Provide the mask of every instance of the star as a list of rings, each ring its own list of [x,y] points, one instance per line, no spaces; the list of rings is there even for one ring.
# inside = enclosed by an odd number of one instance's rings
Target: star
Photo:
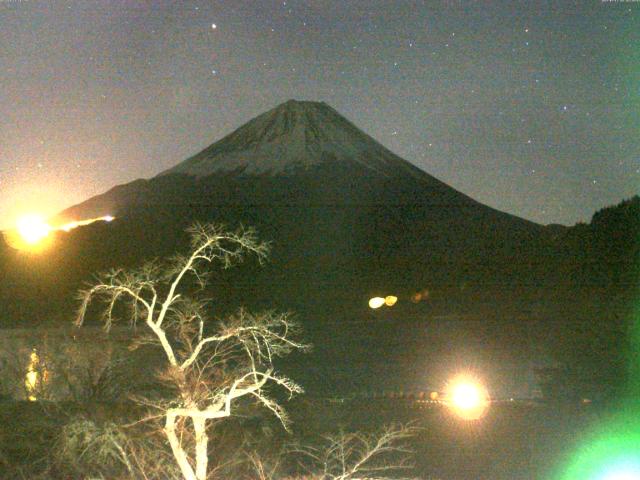
[[[212,23],[211,26],[212,29],[215,30],[217,29],[217,25],[214,23]]]

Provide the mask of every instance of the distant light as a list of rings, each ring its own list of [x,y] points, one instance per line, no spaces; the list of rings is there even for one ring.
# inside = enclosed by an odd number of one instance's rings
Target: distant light
[[[48,236],[52,229],[44,220],[43,218],[38,215],[33,214],[31,215],[27,215],[20,218],[17,223],[17,230],[21,238],[29,245],[35,245]]]
[[[112,222],[116,217],[109,215],[105,216],[77,221],[73,221],[63,225],[57,228],[57,230],[61,230],[67,232],[69,232],[74,229],[82,226],[86,226],[99,221]]]
[[[29,363],[25,377],[25,387],[27,391],[27,399],[30,401],[37,401],[36,393],[40,385],[40,376],[38,369],[40,363],[40,359],[35,349],[33,349],[30,355],[29,359]]]
[[[377,309],[383,305],[385,305],[386,301],[385,298],[379,297],[374,297],[369,300],[369,307],[372,309]]]
[[[217,29],[217,25],[214,23],[212,23],[211,27],[214,31],[215,30]]]
[[[485,387],[477,380],[469,376],[458,376],[451,381],[447,387],[446,402],[454,414],[465,420],[478,420],[485,414],[489,405],[489,396]]]
[[[69,232],[74,229],[79,227],[88,225],[98,221],[111,222],[116,218],[110,215],[89,219],[69,222],[65,224],[61,225],[52,226],[43,219],[40,215],[34,214],[30,214],[22,217],[17,221],[15,229],[2,232],[8,245],[18,250],[23,250],[38,253],[45,251],[52,244],[54,237],[53,233],[59,231]]]
[[[369,300],[368,304],[371,309],[377,309],[384,305],[391,307],[397,303],[398,299],[396,296],[390,295],[383,298],[381,297],[374,297]]]

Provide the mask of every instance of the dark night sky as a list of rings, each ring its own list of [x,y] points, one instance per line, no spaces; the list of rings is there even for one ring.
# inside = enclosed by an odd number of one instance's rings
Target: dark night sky
[[[290,98],[325,101],[391,150],[454,187],[488,205],[543,223],[571,223],[589,219],[593,211],[639,192],[640,168],[640,2],[564,1],[426,1],[230,0],[206,1],[0,0],[0,226],[8,226],[15,216],[30,210],[50,214],[120,183],[155,174],[183,160],[256,115]]]

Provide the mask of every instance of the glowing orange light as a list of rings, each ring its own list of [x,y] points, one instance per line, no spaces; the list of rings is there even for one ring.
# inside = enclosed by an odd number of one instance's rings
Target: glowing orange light
[[[48,236],[52,229],[44,220],[40,215],[30,214],[31,215],[26,215],[20,218],[17,223],[17,231],[21,238],[29,245],[35,245]]]
[[[484,416],[489,406],[490,400],[489,395],[485,387],[476,379],[469,376],[458,376],[451,381],[447,387],[446,393],[446,403],[453,413],[465,420],[478,420]]]
[[[17,221],[15,229],[3,232],[7,243],[12,247],[19,250],[27,250],[33,252],[42,252],[51,242],[52,232],[61,231],[68,232],[78,227],[88,225],[98,221],[111,222],[116,218],[110,215],[84,220],[74,221],[58,226],[52,226],[44,220],[41,216],[34,214],[30,214],[22,217]]]

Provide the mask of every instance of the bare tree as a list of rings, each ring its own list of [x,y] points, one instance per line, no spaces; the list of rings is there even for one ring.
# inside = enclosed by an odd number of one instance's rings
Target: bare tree
[[[324,436],[318,446],[295,446],[286,448],[277,455],[264,457],[253,451],[247,453],[248,461],[258,480],[275,480],[280,478],[318,480],[376,480],[402,478],[402,474],[413,468],[413,451],[407,447],[407,441],[418,433],[418,429],[410,425],[390,425],[375,433],[353,432],[349,433],[341,432],[337,434]],[[297,458],[298,470],[302,472],[292,476],[284,472],[284,460],[286,456]]]
[[[302,391],[300,386],[274,371],[273,362],[275,358],[306,347],[296,339],[297,327],[289,315],[270,312],[255,315],[243,309],[229,318],[212,324],[207,314],[208,302],[188,297],[185,291],[193,280],[199,288],[204,288],[207,278],[206,265],[217,261],[226,269],[248,254],[253,254],[262,262],[268,253],[268,245],[257,240],[254,230],[246,229],[230,232],[211,224],[197,224],[188,231],[193,237],[189,256],[179,256],[164,264],[156,261],[148,263],[136,270],[115,270],[99,276],[96,283],[80,293],[81,304],[76,321],[78,326],[83,325],[90,302],[97,297],[105,302],[102,318],[106,329],[111,327],[122,304],[129,307],[127,316],[134,325],[139,322],[144,324],[147,335],[137,341],[137,345],[149,343],[161,345],[165,364],[159,376],[175,393],[169,398],[142,401],[159,409],[164,421],[163,431],[176,461],[185,480],[206,480],[208,471],[208,421],[230,417],[239,398],[252,398],[273,412],[286,428],[288,420],[282,406],[267,393],[269,385],[278,385],[291,396]]]
[[[400,473],[413,467],[412,459],[413,451],[406,446],[406,441],[417,433],[417,429],[409,425],[390,425],[376,433],[364,433],[360,432],[346,433],[342,432],[338,434],[324,437],[325,445],[321,448],[307,448],[302,450],[312,461],[312,465],[309,469],[309,475],[319,480],[336,480],[381,479],[400,478]]]

